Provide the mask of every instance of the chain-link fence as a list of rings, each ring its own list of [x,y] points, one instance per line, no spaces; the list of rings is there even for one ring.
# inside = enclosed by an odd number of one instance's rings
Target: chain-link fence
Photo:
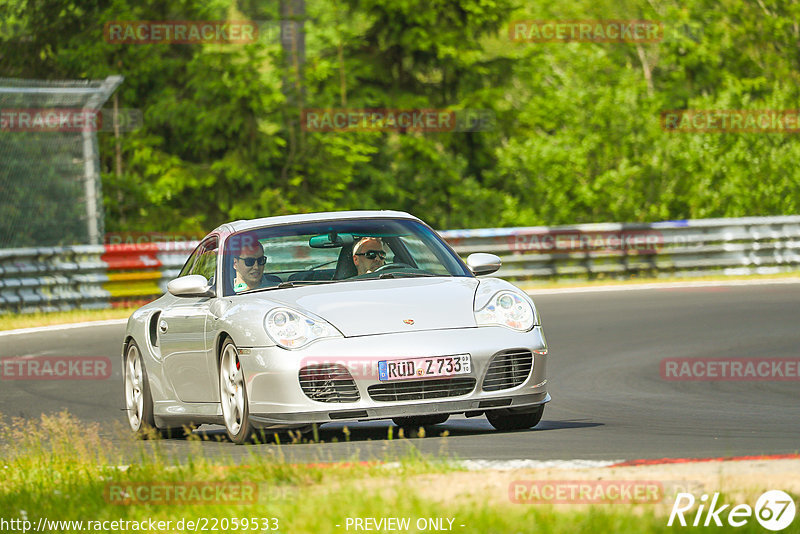
[[[0,248],[82,244],[100,244],[104,230],[97,135],[102,120],[100,108],[124,79],[120,76],[111,76],[103,80],[65,81],[28,80],[0,78]]]

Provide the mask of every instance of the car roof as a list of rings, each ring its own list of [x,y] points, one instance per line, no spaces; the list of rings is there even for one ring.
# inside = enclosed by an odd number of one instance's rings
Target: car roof
[[[246,220],[238,220],[221,225],[212,232],[225,234],[236,233],[247,230],[268,226],[319,221],[352,219],[369,218],[399,218],[415,220],[420,220],[407,212],[388,210],[356,210],[354,211],[322,212],[277,216]]]

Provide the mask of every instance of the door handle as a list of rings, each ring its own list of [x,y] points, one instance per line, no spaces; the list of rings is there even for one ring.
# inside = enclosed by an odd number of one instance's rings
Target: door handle
[[[159,330],[162,334],[166,333],[168,329],[168,325],[166,321],[162,319],[160,321],[158,326]]]

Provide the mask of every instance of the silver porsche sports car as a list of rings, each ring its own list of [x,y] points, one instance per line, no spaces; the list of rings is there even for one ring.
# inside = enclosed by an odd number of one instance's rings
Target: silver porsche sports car
[[[391,419],[401,427],[440,424],[454,414],[485,417],[499,430],[533,428],[541,419],[545,403],[551,400],[546,388],[547,345],[535,305],[524,292],[502,279],[475,277],[495,272],[502,264],[497,256],[475,252],[464,262],[432,228],[410,214],[392,211],[353,211],[282,216],[224,224],[207,235],[194,250],[164,296],[135,311],[128,321],[122,353],[127,418],[134,432],[145,433],[150,426],[164,431],[192,424],[223,424],[231,441],[243,444],[264,428],[294,428],[335,421]]]

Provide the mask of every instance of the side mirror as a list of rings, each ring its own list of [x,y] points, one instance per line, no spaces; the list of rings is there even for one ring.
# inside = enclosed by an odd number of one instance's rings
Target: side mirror
[[[169,293],[175,296],[182,297],[211,297],[215,296],[215,292],[205,277],[201,275],[187,275],[173,280],[168,283],[167,288]]]
[[[474,275],[479,276],[493,273],[501,267],[502,263],[501,259],[497,256],[493,254],[483,253],[473,253],[468,256],[467,261],[467,265]]]

